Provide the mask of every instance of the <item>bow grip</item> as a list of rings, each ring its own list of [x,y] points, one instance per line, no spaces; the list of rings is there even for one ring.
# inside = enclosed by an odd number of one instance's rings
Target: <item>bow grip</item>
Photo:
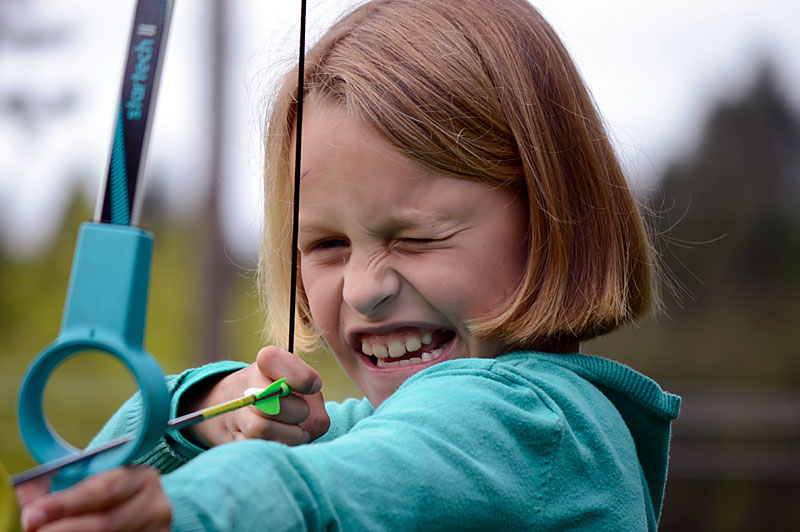
[[[163,372],[155,360],[143,347],[145,321],[153,238],[151,234],[136,227],[86,222],[80,226],[60,331],[55,341],[41,351],[28,368],[19,393],[17,412],[21,435],[30,453],[42,464],[79,451],[55,433],[47,421],[42,402],[46,383],[55,369],[68,358],[85,351],[100,351],[120,360],[132,374],[141,392],[142,408],[141,423],[134,439],[118,448],[59,471],[53,478],[53,490],[65,488],[92,474],[123,465],[137,458],[157,444],[165,429],[169,418],[170,395],[165,384]]]

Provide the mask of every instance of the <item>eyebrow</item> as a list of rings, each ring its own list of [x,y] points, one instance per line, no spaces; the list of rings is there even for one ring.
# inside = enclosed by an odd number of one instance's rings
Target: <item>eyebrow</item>
[[[446,216],[430,216],[420,217],[419,215],[407,214],[399,214],[380,221],[382,222],[378,226],[372,226],[367,228],[370,233],[380,234],[388,230],[395,232],[408,230],[427,229],[435,230],[441,228],[453,219]],[[312,233],[316,231],[327,231],[325,219],[315,219],[313,218],[305,223],[301,223],[299,228],[301,233]]]
[[[431,230],[433,231],[445,229],[457,223],[456,219],[451,215],[439,213],[428,213],[424,216],[420,216],[418,211],[414,213],[401,213],[394,215],[382,221],[379,226],[370,229],[377,234],[390,229],[394,232],[400,232],[408,230]]]

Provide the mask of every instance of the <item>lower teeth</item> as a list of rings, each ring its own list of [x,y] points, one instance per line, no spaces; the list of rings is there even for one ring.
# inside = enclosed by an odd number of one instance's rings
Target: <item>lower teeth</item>
[[[376,365],[382,368],[386,367],[410,365],[426,362],[436,359],[442,354],[443,349],[439,348],[429,352],[422,353],[421,357],[414,357],[409,359],[396,361],[393,362],[387,359],[378,358]]]

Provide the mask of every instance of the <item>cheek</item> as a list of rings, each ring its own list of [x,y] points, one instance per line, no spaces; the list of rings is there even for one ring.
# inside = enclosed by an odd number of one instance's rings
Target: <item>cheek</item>
[[[333,280],[326,280],[324,272],[317,268],[304,266],[301,270],[304,291],[307,299],[313,322],[323,336],[327,336],[328,332],[335,323],[336,318],[335,287]]]
[[[408,268],[403,271],[404,276],[411,288],[425,300],[437,311],[456,321],[475,318],[482,315],[494,306],[497,295],[495,288],[498,284],[496,280],[497,270],[488,266],[479,259],[480,255],[474,255],[470,253],[459,253],[455,256],[448,255],[439,260],[426,263],[424,268]]]
[[[520,202],[515,202],[498,222],[497,226],[493,232],[497,236],[490,244],[487,256],[492,258],[489,261],[489,267],[494,266],[497,286],[501,291],[507,295],[513,292],[521,281],[525,271],[529,255],[528,218],[527,210]]]
[[[473,316],[479,316],[494,312],[506,304],[518,288],[523,276],[528,255],[527,244],[524,237],[517,238],[518,235],[509,234],[506,238],[495,240],[493,244],[485,247],[482,254],[476,257],[470,268],[465,268],[465,273],[470,277],[463,280],[465,286],[470,287],[467,291],[465,304],[476,310]]]

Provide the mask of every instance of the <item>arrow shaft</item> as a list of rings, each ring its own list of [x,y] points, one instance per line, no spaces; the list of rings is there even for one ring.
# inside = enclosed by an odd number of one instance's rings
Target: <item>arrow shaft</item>
[[[11,476],[11,484],[15,486],[57,471],[71,465],[75,464],[116,448],[133,440],[135,435],[127,435],[110,441],[92,449],[74,453]],[[255,405],[282,394],[281,389],[258,398],[256,394],[249,395],[177,417],[168,422],[165,433],[181,430],[195,424],[249,405]]]

